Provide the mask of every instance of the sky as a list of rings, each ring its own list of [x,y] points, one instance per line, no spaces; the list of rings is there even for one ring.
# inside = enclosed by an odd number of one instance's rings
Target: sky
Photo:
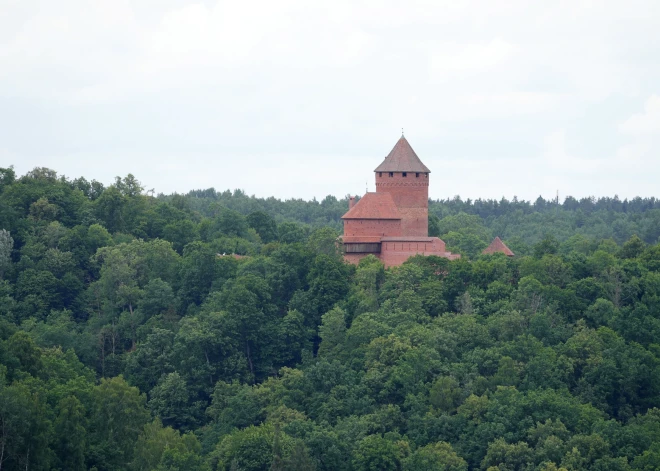
[[[403,132],[421,159],[431,170],[430,193],[431,198],[509,198],[529,199],[574,196],[660,197],[660,3],[656,0],[599,1],[438,0],[226,1],[141,0],[0,0],[0,167],[13,165],[19,175],[37,166],[51,168],[70,178],[81,176],[110,184],[116,176],[135,175],[147,189],[166,194],[213,187],[219,190],[240,189],[260,197],[317,199],[374,191],[374,171]]]

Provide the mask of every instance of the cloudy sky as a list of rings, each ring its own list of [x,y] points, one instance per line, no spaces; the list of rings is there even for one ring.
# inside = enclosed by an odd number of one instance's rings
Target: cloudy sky
[[[36,166],[46,166],[70,177],[81,176],[110,184],[114,176],[132,173],[148,187],[166,193],[197,188],[240,189],[258,196],[307,198],[362,193],[367,183],[373,191],[373,171],[399,138],[401,129],[431,172],[431,197],[525,198],[561,196],[660,196],[660,3],[656,0],[581,1],[334,0],[325,2],[299,0],[257,1],[111,0],[0,0],[0,166],[14,165],[20,175]]]

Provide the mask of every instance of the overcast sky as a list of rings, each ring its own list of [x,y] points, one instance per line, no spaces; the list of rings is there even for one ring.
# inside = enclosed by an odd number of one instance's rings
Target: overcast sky
[[[363,193],[367,184],[373,190],[374,170],[398,139],[402,130],[424,163],[431,169],[431,197],[537,198],[559,196],[660,196],[660,2],[656,0],[581,1],[335,0],[198,1],[170,0],[0,0],[0,166],[14,165],[20,175],[36,166],[46,166],[70,177],[82,176],[109,184],[116,175],[134,174],[147,188],[166,193],[213,187],[219,190],[240,188],[254,195],[305,199]]]

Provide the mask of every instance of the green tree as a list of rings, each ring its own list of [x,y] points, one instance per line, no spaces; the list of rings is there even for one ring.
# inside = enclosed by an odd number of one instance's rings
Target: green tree
[[[443,376],[435,380],[432,385],[429,392],[429,401],[433,406],[443,412],[451,412],[455,410],[459,403],[461,396],[461,390],[458,383],[453,377]]]
[[[226,283],[220,295],[220,304],[227,313],[225,328],[233,332],[239,340],[249,368],[250,376],[255,378],[270,370],[271,362],[269,339],[274,326],[272,317],[275,312],[275,306],[270,303],[270,293],[267,285],[263,279],[250,275],[237,278]]]
[[[346,332],[346,313],[341,309],[336,307],[322,316],[322,323],[319,329],[319,335],[322,340],[318,352],[319,356],[328,356],[332,357],[340,350],[345,338]]]
[[[150,397],[149,406],[155,416],[159,417],[165,425],[181,430],[191,430],[196,423],[196,419],[197,412],[194,406],[190,404],[190,393],[184,379],[177,372],[173,372],[163,376],[158,384],[150,391]]]
[[[269,469],[272,463],[273,455],[273,447],[275,436],[274,427],[269,424],[257,427],[251,426],[234,432],[226,436],[220,441],[211,455],[211,460],[213,464],[213,469],[229,471],[233,462],[240,469],[246,471],[260,471]],[[288,457],[294,444],[294,440],[282,431],[279,436],[281,453],[282,457]]]
[[[262,401],[259,397],[258,392],[254,387],[236,382],[228,383],[221,380],[216,383],[212,396],[211,404],[208,408],[206,412],[223,430],[230,431],[235,428],[242,428],[259,423],[264,417],[264,412],[262,406]]]
[[[453,449],[451,445],[445,442],[438,442],[419,448],[408,458],[404,462],[404,471],[467,471],[468,467],[466,461],[457,454]]]
[[[9,232],[1,228],[0,233],[0,280],[2,280],[4,273],[8,270],[11,265],[11,257],[13,249],[14,241]]]
[[[127,377],[131,383],[137,386],[143,391],[149,391],[155,386],[160,378],[165,375],[174,371],[175,362],[174,343],[175,334],[170,330],[154,327],[142,342],[138,343],[136,349],[128,354],[125,360],[125,372]]]
[[[246,219],[249,226],[257,232],[264,243],[270,243],[277,239],[277,226],[274,219],[267,213],[263,211],[256,211],[249,214]]]
[[[654,443],[649,449],[645,451],[640,455],[636,456],[632,464],[633,469],[643,471],[656,471],[660,470],[660,443]]]
[[[646,245],[637,235],[633,235],[629,240],[624,243],[620,250],[619,255],[621,258],[630,259],[636,258],[644,252]]]
[[[243,237],[247,234],[248,224],[244,216],[237,212],[228,208],[220,207],[217,214],[216,225],[218,231],[225,235],[232,236]]]
[[[523,471],[534,465],[534,457],[533,452],[525,442],[519,442],[515,444],[509,444],[504,440],[500,438],[492,442],[488,446],[488,451],[482,463],[482,468],[502,466],[507,470],[518,471]]]
[[[201,447],[196,437],[191,433],[182,435],[170,427],[164,427],[158,418],[152,422],[146,424],[136,442],[134,459],[130,468],[136,471],[161,470],[176,470],[205,471],[209,468],[202,460]]]
[[[11,336],[7,342],[7,349],[8,353],[18,360],[19,369],[35,377],[39,375],[43,367],[42,357],[42,353],[33,340],[25,331],[18,331]]]
[[[306,244],[311,252],[317,254],[324,254],[329,256],[338,257],[340,256],[340,247],[337,239],[338,235],[336,231],[329,227],[325,227],[316,230],[311,233]]]
[[[39,394],[31,391],[23,384],[18,382],[8,386],[0,385],[0,467],[8,469],[28,469],[45,470],[50,469],[52,456],[52,452],[48,446],[49,433],[51,425],[47,417],[46,408]]]
[[[127,199],[116,186],[113,185],[106,189],[95,201],[96,216],[103,222],[103,226],[113,233],[127,230],[126,218],[127,206]]]
[[[7,187],[15,183],[16,177],[15,172],[13,166],[9,166],[8,168],[0,168],[0,194]]]
[[[58,405],[59,412],[54,424],[54,434],[56,441],[54,449],[57,456],[59,466],[63,469],[71,470],[73,471],[86,469],[85,464],[85,451],[87,447],[87,432],[84,425],[86,420],[84,407],[80,401],[74,396],[68,396],[60,401]]]
[[[545,255],[553,255],[557,253],[559,249],[559,243],[556,238],[551,235],[546,235],[541,241],[534,245],[533,250],[534,257],[541,258]]]
[[[316,256],[308,275],[309,291],[299,298],[294,297],[290,306],[305,314],[307,325],[316,329],[320,323],[322,314],[328,312],[334,305],[338,301],[346,295],[349,287],[348,270],[343,261],[324,254]]]
[[[391,470],[396,471],[401,469],[403,456],[402,450],[396,443],[385,438],[379,435],[369,435],[359,442],[353,453],[353,466],[356,471],[384,471]]]
[[[241,374],[246,375],[247,363],[244,356],[239,354],[234,355],[240,348],[236,334],[234,321],[228,318],[227,312],[203,312],[197,317],[184,317],[180,322],[180,327],[174,339],[173,360],[177,367],[177,371],[185,377],[187,383],[194,386],[198,391],[208,391],[215,385],[223,364],[223,360],[230,360],[231,364],[227,365],[226,374],[230,377]]]
[[[129,173],[125,178],[115,177],[115,182],[114,186],[125,196],[130,197],[135,197],[139,195],[144,191],[144,187],[142,185],[133,175]]]
[[[303,441],[297,441],[294,446],[289,457],[283,462],[283,468],[288,471],[316,471],[317,467],[314,459],[309,454],[309,452]]]
[[[148,318],[162,313],[169,310],[173,310],[175,305],[175,298],[172,287],[166,282],[159,278],[155,278],[150,280],[144,288],[143,295],[140,301],[140,308]]]
[[[93,409],[90,417],[89,436],[89,465],[102,469],[120,469],[132,460],[136,442],[144,426],[149,421],[149,413],[146,407],[146,397],[137,388],[129,386],[121,376],[110,379],[102,379],[99,385],[93,389]]]
[[[182,253],[184,247],[189,243],[197,240],[199,236],[196,224],[187,218],[182,220],[176,221],[166,225],[163,229],[163,238],[168,241],[172,242],[173,247],[178,253]]]

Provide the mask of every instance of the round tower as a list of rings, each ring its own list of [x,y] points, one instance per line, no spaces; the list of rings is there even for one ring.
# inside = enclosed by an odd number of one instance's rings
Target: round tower
[[[430,171],[421,161],[403,135],[385,159],[375,170],[376,193],[381,193],[385,192],[390,193],[401,215],[401,230],[403,236],[413,236],[428,237],[428,192]]]

